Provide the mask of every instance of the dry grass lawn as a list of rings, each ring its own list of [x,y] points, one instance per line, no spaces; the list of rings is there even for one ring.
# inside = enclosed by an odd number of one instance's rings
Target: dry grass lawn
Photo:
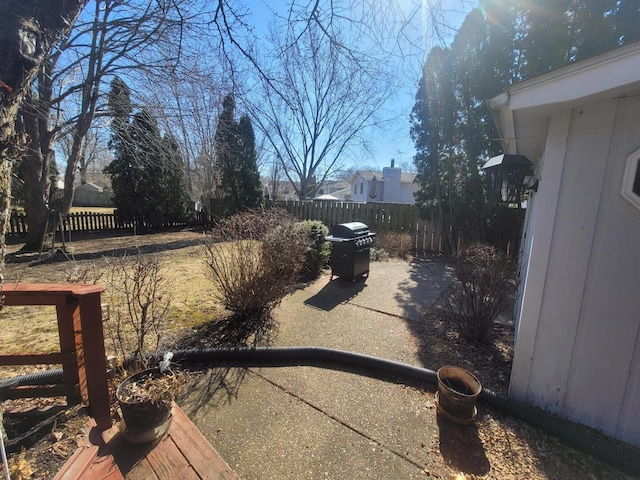
[[[67,282],[70,276],[83,277],[87,270],[92,271],[95,266],[104,270],[106,257],[138,253],[155,253],[159,257],[163,273],[171,287],[170,328],[168,339],[173,331],[177,332],[214,318],[221,311],[212,296],[212,284],[207,277],[201,246],[202,234],[190,231],[174,232],[132,236],[121,236],[106,238],[82,238],[72,239],[73,255],[59,253],[52,257],[40,259],[38,254],[12,255],[20,248],[20,244],[8,245],[5,282],[48,283]],[[54,307],[7,307],[0,311],[2,326],[0,330],[0,342],[3,346],[3,353],[29,352],[34,353],[57,351],[57,325]],[[3,370],[0,375],[5,377],[16,372]],[[91,273],[87,278],[87,283],[92,283]],[[21,367],[21,373],[28,367]]]

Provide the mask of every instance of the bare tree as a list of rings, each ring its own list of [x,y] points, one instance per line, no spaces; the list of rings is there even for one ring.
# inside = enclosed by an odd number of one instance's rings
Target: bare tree
[[[109,141],[109,132],[108,123],[106,118],[101,117],[95,119],[91,128],[86,134],[84,144],[82,155],[78,160],[77,171],[79,175],[81,185],[91,182],[100,184],[102,186],[108,186],[108,181],[107,176],[103,173],[103,169],[111,162],[112,158],[108,145]],[[69,133],[57,141],[57,151],[63,160],[69,157],[73,143],[73,135]]]
[[[268,79],[263,79],[260,100],[252,105],[254,118],[274,154],[280,159],[285,174],[294,187],[297,195],[302,199],[315,195],[318,187],[332,172],[336,170],[355,144],[363,139],[364,131],[380,123],[376,114],[389,95],[388,76],[378,68],[373,58],[343,48],[326,36],[317,24],[312,23],[300,35],[288,25],[281,26],[287,29],[284,37],[275,29],[271,37],[273,62],[270,66]]]
[[[214,138],[218,115],[221,111],[222,97],[232,86],[221,66],[210,58],[203,62],[198,62],[198,58],[190,58],[177,67],[175,71],[164,77],[162,84],[150,80],[145,102],[156,114],[162,129],[173,132],[178,139],[184,161],[188,190],[194,200],[202,198],[205,202],[212,196],[216,183],[215,169],[216,157],[214,145]]]
[[[399,92],[415,85],[427,46],[438,42],[453,31],[445,20],[448,11],[444,0],[417,1],[335,0],[331,2],[305,0],[293,2],[285,10],[274,12],[270,49],[257,55],[245,52],[256,69],[262,86],[253,107],[253,117],[266,139],[271,154],[282,158],[282,167],[301,199],[314,194],[320,184],[338,170],[346,159],[354,160],[371,153],[365,139],[366,135],[375,134],[399,118],[406,122],[409,111],[400,111],[390,102]]]
[[[277,201],[282,192],[282,184],[287,181],[282,169],[281,162],[278,158],[274,156],[271,161],[268,176],[268,181],[267,190],[268,196],[271,201]]]
[[[54,0],[45,2],[33,0],[4,0],[0,5],[0,252],[0,284],[3,280],[5,245],[5,236],[10,214],[11,180],[13,163],[21,159],[26,149],[27,137],[16,130],[16,122],[19,109],[35,77],[56,45],[65,37],[85,3],[85,0]]]
[[[165,42],[178,41],[185,20],[179,9],[180,3],[168,0],[148,3],[118,0],[93,0],[90,7],[81,15],[69,35],[49,57],[38,74],[36,85],[22,111],[22,122],[31,142],[25,161],[25,207],[27,212],[28,234],[23,250],[32,250],[40,248],[51,207],[49,203],[49,169],[56,141],[66,136],[70,142],[64,177],[64,196],[56,207],[65,216],[72,204],[75,178],[78,167],[82,169],[87,160],[86,138],[94,120],[101,112],[102,87],[105,81],[118,72],[135,69],[157,69],[175,64],[175,59],[162,54],[168,50],[162,46]]]

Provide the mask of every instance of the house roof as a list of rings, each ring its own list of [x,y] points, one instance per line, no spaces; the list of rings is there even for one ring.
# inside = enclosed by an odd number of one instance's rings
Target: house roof
[[[323,194],[315,197],[311,200],[322,201],[335,201],[339,200],[339,198],[335,196],[327,194]]]
[[[383,171],[363,170],[358,170],[355,175],[359,175],[368,181],[372,181],[374,176],[376,177],[377,181],[384,181],[383,175]],[[416,174],[412,173],[401,173],[401,183],[411,183],[415,180]]]
[[[85,183],[80,185],[75,188],[76,191],[80,190],[80,191],[84,190],[89,191],[94,191],[101,192],[105,189],[104,188],[94,183],[88,182]]]
[[[366,170],[358,170],[355,175],[359,175],[365,179],[365,180],[370,181],[372,180],[375,175],[377,179],[378,180],[382,180],[382,172],[380,171]]]
[[[332,195],[337,197],[340,199],[345,199],[350,197],[351,193],[351,186],[347,186],[349,187],[341,189],[333,192]]]
[[[512,85],[503,93],[489,100],[488,104],[492,111],[499,130],[505,153],[526,155],[529,159],[535,162],[541,157],[545,145],[547,131],[551,116],[554,111],[623,96],[640,95],[640,42],[634,42],[627,45],[546,73]]]

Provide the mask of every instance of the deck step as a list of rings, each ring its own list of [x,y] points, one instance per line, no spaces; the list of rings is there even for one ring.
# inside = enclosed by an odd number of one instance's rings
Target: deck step
[[[173,408],[173,419],[166,435],[155,444],[133,445],[127,443],[116,426],[104,432],[99,432],[93,421],[86,445],[79,448],[56,476],[54,480],[152,480],[195,479],[240,480],[237,476],[182,410],[174,403]]]
[[[54,478],[54,480],[76,480],[80,479],[95,459],[99,450],[99,447],[95,445],[81,447],[74,453],[63,467]]]

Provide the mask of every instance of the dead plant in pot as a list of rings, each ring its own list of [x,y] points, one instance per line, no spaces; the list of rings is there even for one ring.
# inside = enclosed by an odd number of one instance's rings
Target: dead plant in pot
[[[171,371],[168,367],[170,357],[166,356],[159,367],[146,369],[125,378],[117,388],[116,395],[125,426],[123,433],[125,439],[132,443],[146,443],[154,441],[162,437],[169,427],[172,419],[172,406],[183,380],[180,374]]]
[[[120,373],[124,378],[117,388],[116,395],[125,428],[123,432],[125,439],[133,443],[151,442],[161,437],[169,427],[172,417],[171,412],[172,404],[183,381],[182,376],[169,369],[170,357],[165,357],[159,367],[151,368],[147,359],[150,353],[157,352],[162,334],[166,331],[171,298],[171,290],[163,274],[158,257],[153,254],[142,254],[105,258],[105,273],[102,278],[106,288],[107,310],[104,323],[106,336],[117,359]]]

